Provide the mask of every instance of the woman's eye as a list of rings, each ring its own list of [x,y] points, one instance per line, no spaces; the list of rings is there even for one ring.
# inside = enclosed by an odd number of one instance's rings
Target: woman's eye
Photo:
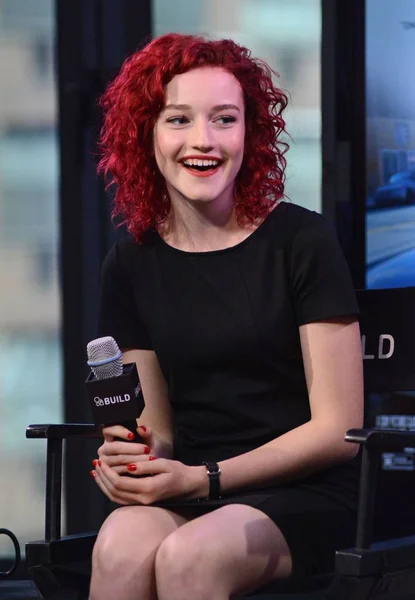
[[[187,117],[183,116],[176,116],[178,117],[173,117],[168,119],[167,122],[176,125],[182,125],[187,123],[188,121]]]
[[[236,118],[234,116],[226,115],[218,118],[217,121],[221,121],[220,122],[225,125],[230,124],[236,122]]]
[[[178,126],[184,125],[190,122],[189,118],[183,115],[179,116],[167,118],[167,123],[172,124]],[[224,115],[215,119],[214,122],[223,125],[228,125],[233,123],[237,120],[234,116],[228,115]]]

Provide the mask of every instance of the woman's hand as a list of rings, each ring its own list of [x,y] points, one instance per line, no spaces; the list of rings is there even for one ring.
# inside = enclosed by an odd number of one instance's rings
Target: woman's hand
[[[139,455],[140,460],[129,463],[125,471],[136,477],[126,477],[119,474],[118,469],[110,467],[105,461],[98,461],[95,469],[92,473],[99,487],[111,501],[121,505],[129,505],[133,504],[148,505],[171,498],[180,498],[190,499],[208,495],[208,483],[205,466],[193,467],[187,466],[180,462],[163,458],[150,460],[154,457]]]
[[[147,426],[138,426],[137,431],[144,443],[139,443],[128,441],[129,439],[134,438],[134,434],[124,427],[120,425],[113,426],[104,428],[104,443],[98,450],[98,460],[105,463],[112,468],[119,474],[128,472],[126,466],[130,463],[136,463],[148,459],[149,455],[153,457],[167,457],[171,456],[171,445],[161,439]],[[93,464],[96,467],[97,459],[94,459]],[[126,441],[119,441],[119,439],[125,439]]]

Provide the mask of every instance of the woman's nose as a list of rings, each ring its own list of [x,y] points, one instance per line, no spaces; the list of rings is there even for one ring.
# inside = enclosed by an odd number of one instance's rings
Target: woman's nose
[[[191,139],[189,140],[192,147],[205,154],[211,151],[214,147],[214,143],[212,137],[212,133],[208,123],[199,121],[195,123],[191,130],[191,134],[190,135]]]
[[[199,151],[203,154],[207,154],[213,150],[214,146],[210,145],[211,146],[193,145],[193,148]]]

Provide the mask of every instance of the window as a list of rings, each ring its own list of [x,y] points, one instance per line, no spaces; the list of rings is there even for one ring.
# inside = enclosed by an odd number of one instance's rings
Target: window
[[[23,548],[26,541],[43,538],[45,474],[45,444],[25,439],[25,428],[29,423],[61,421],[61,355],[59,294],[57,261],[58,251],[58,192],[55,83],[48,53],[53,46],[54,0],[4,0],[0,5],[0,318],[0,479],[0,527],[7,527],[16,534]],[[2,535],[0,542],[0,560],[12,550]]]

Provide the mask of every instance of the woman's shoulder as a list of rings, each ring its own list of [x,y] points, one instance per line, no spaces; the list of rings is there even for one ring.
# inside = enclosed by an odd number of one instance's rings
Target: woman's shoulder
[[[119,238],[112,247],[112,251],[117,252],[121,258],[127,258],[140,252],[141,243],[137,242],[131,234],[126,234]]]
[[[127,234],[122,236],[115,241],[108,251],[103,261],[102,268],[102,272],[104,276],[112,276],[130,279],[135,276],[142,263],[148,244],[146,241],[141,242],[137,242],[132,235]]]
[[[318,237],[334,232],[334,227],[324,216],[315,211],[300,205],[291,202],[283,201],[274,209],[270,215],[271,222],[274,226],[287,242],[295,241],[300,241],[304,239]]]
[[[115,261],[121,264],[125,264],[132,260],[138,259],[145,254],[146,251],[153,246],[155,242],[153,233],[150,231],[143,235],[142,240],[138,241],[130,234],[121,235],[118,240],[113,243],[108,252],[105,259]]]
[[[286,201],[281,201],[274,210],[277,219],[281,214],[281,221],[289,219],[292,224],[300,229],[302,228],[319,227],[329,223],[325,217],[320,213],[301,205]]]

